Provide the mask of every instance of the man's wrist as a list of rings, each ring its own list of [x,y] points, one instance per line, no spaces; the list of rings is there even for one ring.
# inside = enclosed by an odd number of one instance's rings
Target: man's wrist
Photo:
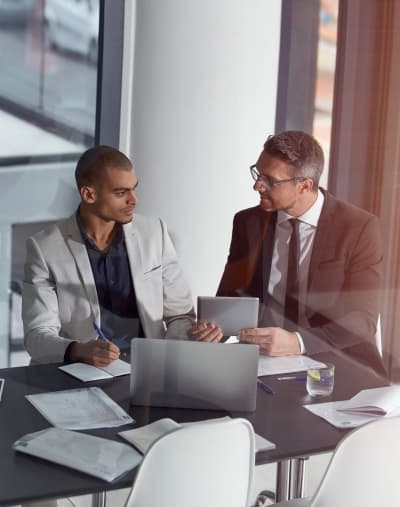
[[[71,341],[73,342],[70,342],[65,351],[64,356],[64,362],[70,362],[76,359],[73,358],[73,353],[74,345],[78,342],[74,341]]]

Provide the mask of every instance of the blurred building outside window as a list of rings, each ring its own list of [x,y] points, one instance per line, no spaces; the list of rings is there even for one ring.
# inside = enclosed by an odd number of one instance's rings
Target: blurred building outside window
[[[336,55],[337,27],[339,0],[320,0],[320,12],[319,37],[317,55],[317,74],[315,100],[315,108],[313,130],[313,134],[321,144],[323,148],[325,157],[325,168],[323,176],[324,186],[326,189],[329,164],[329,156],[331,135],[332,115]]]

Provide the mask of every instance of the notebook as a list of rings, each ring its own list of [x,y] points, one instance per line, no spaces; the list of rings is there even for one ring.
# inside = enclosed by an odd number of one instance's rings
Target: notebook
[[[144,426],[137,428],[120,432],[117,434],[136,447],[142,454],[146,454],[148,450],[156,440],[170,432],[178,429],[187,425],[196,424],[200,424],[207,422],[223,421],[231,418],[229,416],[220,418],[186,423],[179,423],[169,418],[163,418]],[[274,443],[255,433],[255,448],[256,452],[269,450],[277,448]]]
[[[117,376],[121,376],[130,374],[130,364],[124,361],[118,359],[107,365],[109,366],[97,367],[84,363],[77,362],[65,365],[59,367],[60,370],[84,382],[92,381],[96,380],[109,379]]]
[[[361,391],[349,400],[343,402],[341,406],[336,410],[352,414],[382,416],[387,415],[400,408],[400,385],[392,385],[377,388],[367,389]]]
[[[141,339],[132,339],[131,352],[131,403],[137,405],[237,411],[253,411],[256,407],[256,394],[258,359],[258,346],[245,344],[232,344],[210,343],[180,340],[153,339],[149,338]]]
[[[197,310],[199,322],[213,322],[221,328],[224,336],[238,335],[241,329],[257,327],[259,306],[259,299],[254,297],[213,297],[199,296],[197,299]]]

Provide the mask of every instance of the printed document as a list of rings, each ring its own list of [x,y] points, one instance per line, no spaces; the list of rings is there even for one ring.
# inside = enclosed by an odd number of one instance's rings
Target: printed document
[[[124,361],[117,359],[107,366],[101,367],[97,367],[84,363],[77,362],[65,365],[59,367],[60,370],[73,376],[84,382],[112,378],[118,376],[126,375],[130,374],[131,368],[130,364]]]
[[[101,389],[97,387],[74,389],[29,395],[25,396],[32,404],[52,425],[66,429],[75,430],[79,430],[110,427],[116,427],[134,422],[132,418],[115,402]]]
[[[128,445],[99,437],[66,430],[59,428],[48,428],[48,429],[24,435],[12,445],[14,450],[45,459],[58,464],[66,466],[110,482],[138,465],[143,460],[142,456]]]
[[[258,371],[258,376],[273,375],[284,374],[307,370],[311,368],[319,368],[326,367],[324,363],[314,360],[307,356],[302,355],[279,357],[273,357],[261,355],[259,356]]]

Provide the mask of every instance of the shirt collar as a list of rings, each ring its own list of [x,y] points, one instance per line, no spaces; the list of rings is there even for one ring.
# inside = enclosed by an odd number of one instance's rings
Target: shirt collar
[[[317,227],[324,201],[324,196],[320,189],[318,191],[317,198],[313,204],[304,214],[297,217],[298,220],[314,227]],[[280,224],[293,218],[293,217],[284,211],[278,211],[277,223]]]
[[[78,226],[79,229],[83,240],[86,244],[88,246],[97,250],[99,250],[98,249],[95,243],[86,233],[83,227],[82,220],[81,222],[79,211],[79,206],[76,212],[76,218]],[[112,246],[116,246],[117,247],[122,244],[122,243],[124,239],[122,227],[121,225],[118,225],[118,229],[113,241]]]

